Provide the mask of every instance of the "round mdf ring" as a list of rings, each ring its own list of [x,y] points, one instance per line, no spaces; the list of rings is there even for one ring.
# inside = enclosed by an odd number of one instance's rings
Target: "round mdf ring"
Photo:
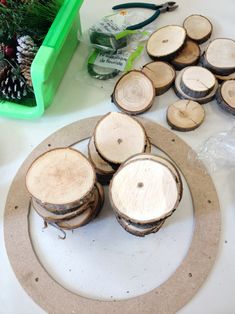
[[[152,144],[164,151],[178,165],[186,179],[191,191],[194,207],[195,226],[191,244],[186,256],[173,275],[160,286],[150,292],[135,298],[123,301],[100,301],[82,297],[69,291],[55,281],[47,272],[38,260],[33,248],[29,232],[29,223],[28,218],[30,198],[24,185],[26,171],[34,159],[48,150],[48,146],[57,147],[69,147],[92,136],[96,124],[101,117],[99,116],[75,122],[57,131],[40,144],[28,157],[20,168],[15,177],[10,188],[6,203],[4,219],[4,232],[6,249],[12,267],[20,283],[29,295],[37,303],[48,313],[75,313],[79,310],[80,314],[126,313],[130,314],[143,313],[155,313],[157,308],[159,314],[173,314],[190,301],[206,279],[214,263],[217,253],[220,235],[221,219],[218,197],[213,183],[203,164],[196,159],[196,155],[188,145],[172,132],[153,122],[143,119],[139,119],[145,128]],[[194,168],[187,161],[189,152],[195,157]]]

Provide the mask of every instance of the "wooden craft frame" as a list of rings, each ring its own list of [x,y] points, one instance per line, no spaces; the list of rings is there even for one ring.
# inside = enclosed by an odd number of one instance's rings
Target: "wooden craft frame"
[[[20,283],[30,297],[48,313],[55,313],[59,314],[72,313],[88,314],[93,313],[100,314],[107,313],[112,314],[125,313],[132,314],[155,313],[162,314],[175,313],[187,303],[196,293],[207,277],[215,261],[220,237],[221,219],[218,197],[212,180],[202,163],[195,158],[193,166],[188,162],[188,155],[195,156],[191,148],[175,134],[159,125],[143,118],[139,118],[144,126],[152,144],[156,146],[167,154],[176,164],[184,175],[190,189],[194,207],[194,231],[190,247],[186,256],[173,275],[162,284],[150,292],[131,299],[118,301],[102,301],[85,298],[67,290],[53,279],[42,266],[37,257],[32,244],[29,231],[29,221],[30,197],[25,186],[25,176],[28,168],[35,158],[52,148],[71,146],[91,136],[97,121],[102,117],[98,116],[75,122],[59,130],[50,136],[37,147],[33,151],[25,161],[17,173],[10,188],[6,203],[4,219],[4,231],[6,248],[11,265]]]

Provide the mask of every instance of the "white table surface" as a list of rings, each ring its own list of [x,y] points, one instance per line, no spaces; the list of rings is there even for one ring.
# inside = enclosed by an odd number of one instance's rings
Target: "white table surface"
[[[79,66],[84,62],[84,47],[80,46],[77,50],[57,93],[53,105],[47,110],[42,118],[36,121],[13,120],[0,118],[0,171],[1,175],[0,184],[0,289],[0,313],[9,314],[39,314],[45,312],[30,299],[17,280],[10,266],[4,245],[3,230],[3,216],[5,203],[8,190],[18,168],[31,151],[46,137],[58,129],[76,120],[116,110],[115,106],[110,101],[110,93],[109,88],[100,88],[87,84],[87,80],[82,81],[77,79]],[[221,202],[222,230],[219,251],[215,264],[208,278],[202,287],[192,300],[179,312],[183,314],[235,314],[235,196],[234,191],[235,171],[230,169],[223,169],[223,171],[211,173]],[[157,26],[163,26],[169,24],[182,24],[184,18],[193,13],[199,13],[205,15],[212,21],[214,28],[213,37],[226,37],[235,38],[235,1],[231,0],[218,1],[186,0],[177,1],[180,6],[177,11],[160,16]],[[175,132],[195,149],[208,137],[218,132],[230,129],[234,124],[234,117],[220,110],[215,101],[204,106],[207,115],[206,120],[202,126],[194,132],[184,133]],[[93,23],[110,11],[113,4],[121,3],[123,1],[86,0],[81,10],[82,25],[85,30]],[[171,90],[164,95],[157,97],[151,110],[143,116],[159,123],[169,129],[165,119],[167,105],[178,99]]]

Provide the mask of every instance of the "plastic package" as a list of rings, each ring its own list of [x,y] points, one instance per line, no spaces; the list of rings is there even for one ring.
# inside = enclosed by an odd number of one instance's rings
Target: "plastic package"
[[[210,172],[216,172],[225,168],[230,169],[235,169],[235,125],[233,128],[226,132],[219,133],[214,135],[210,137],[199,147],[197,157],[193,154],[189,154],[188,159],[190,164],[194,165],[195,158],[205,163],[207,167]]]
[[[153,30],[149,29],[132,30],[128,30],[127,27],[136,22],[144,18],[136,14],[132,11],[128,11],[120,11],[105,17],[97,23],[93,25],[88,31],[83,33],[82,37],[77,38],[81,41],[84,42],[89,46],[98,50],[108,52],[115,52],[121,49],[126,49],[131,43],[135,42],[139,42],[147,39]]]

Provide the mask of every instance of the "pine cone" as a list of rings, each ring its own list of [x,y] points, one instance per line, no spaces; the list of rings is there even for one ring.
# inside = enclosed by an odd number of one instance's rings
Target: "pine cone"
[[[17,61],[20,66],[21,72],[24,77],[26,80],[28,85],[32,87],[32,83],[30,71],[31,65],[36,54],[38,50],[38,48],[31,37],[27,35],[28,36],[22,36],[17,39],[17,44],[18,42],[17,49]]]
[[[28,92],[26,83],[22,77],[15,72],[17,71],[13,68],[10,68],[12,69],[8,70],[6,78],[0,83],[1,91],[1,98],[8,100],[20,100],[26,96]]]

